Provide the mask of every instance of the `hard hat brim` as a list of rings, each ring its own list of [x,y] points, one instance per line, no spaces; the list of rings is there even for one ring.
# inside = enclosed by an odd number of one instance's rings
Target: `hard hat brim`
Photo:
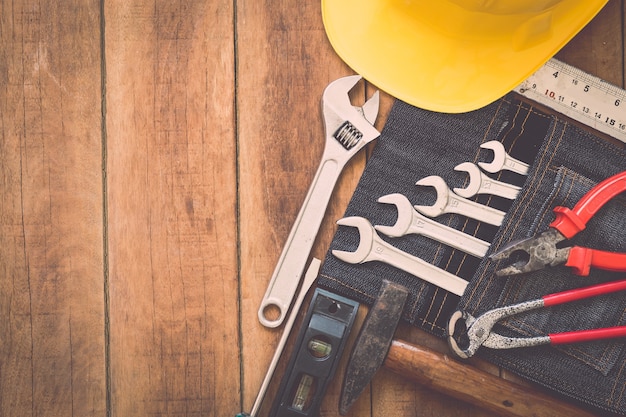
[[[430,110],[449,113],[460,113],[478,109],[498,99],[513,89],[548,60],[591,20],[608,0],[563,0],[541,13],[519,15],[490,15],[483,12],[466,11],[443,0],[430,1],[421,8],[414,5],[419,2],[340,0],[322,0],[323,20],[327,35],[335,51],[352,69],[389,94],[412,105]],[[412,7],[404,7],[409,3],[413,3]]]

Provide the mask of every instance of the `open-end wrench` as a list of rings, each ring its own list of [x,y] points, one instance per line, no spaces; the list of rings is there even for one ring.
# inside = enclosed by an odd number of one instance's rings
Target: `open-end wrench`
[[[453,193],[446,184],[444,179],[438,176],[429,176],[418,181],[415,185],[430,186],[435,188],[437,194],[437,198],[433,206],[417,205],[414,206],[416,210],[425,215],[431,217],[436,217],[445,213],[454,213],[459,214],[490,224],[497,226],[501,225],[505,213],[497,209],[468,200]]]
[[[358,75],[341,78],[329,84],[323,93],[322,108],[326,132],[326,140],[322,160],[289,235],[272,276],[258,312],[259,321],[266,327],[277,327],[282,323],[292,301],[337,180],[346,163],[361,149],[368,143],[377,138],[381,134],[373,126],[379,107],[379,96],[378,91],[360,108],[352,106],[348,93],[362,77]],[[278,310],[278,317],[274,319],[266,317],[274,305]]]
[[[469,176],[469,184],[464,188],[454,188],[453,191],[458,195],[465,198],[469,198],[477,194],[486,194],[498,196],[512,200],[516,198],[521,188],[517,186],[492,179],[483,173],[478,166],[470,162],[466,162],[458,165],[453,169],[456,171],[468,172]]]
[[[337,250],[332,250],[332,254],[340,260],[353,264],[359,264],[372,261],[379,261],[393,266],[421,279],[457,295],[463,295],[468,282],[419,258],[406,253],[382,240],[368,220],[361,217],[348,217],[338,220],[337,224],[341,226],[348,226],[357,228],[360,236],[360,242],[356,250],[352,252]]]
[[[400,237],[409,234],[415,234],[422,235],[455,248],[464,252],[480,258],[484,256],[488,249],[490,244],[475,237],[467,234],[448,226],[442,224],[421,214],[414,209],[411,203],[406,196],[397,193],[383,196],[378,199],[378,202],[382,203],[395,205],[398,213],[396,223],[392,226],[375,225],[375,229],[384,234],[391,237]]]
[[[487,142],[480,145],[481,148],[486,149],[491,149],[495,155],[491,163],[479,162],[478,164],[484,171],[491,173],[496,173],[502,170],[507,170],[518,173],[523,175],[527,175],[529,167],[529,165],[521,161],[510,156],[506,151],[503,144],[498,141],[495,140]]]

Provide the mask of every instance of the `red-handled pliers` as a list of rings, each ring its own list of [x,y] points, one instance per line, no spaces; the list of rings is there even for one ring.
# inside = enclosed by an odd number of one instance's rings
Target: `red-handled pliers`
[[[506,337],[492,331],[497,322],[505,318],[524,312],[544,307],[552,306],[619,291],[626,290],[626,280],[620,280],[546,295],[540,298],[494,309],[475,317],[463,311],[458,311],[453,314],[448,324],[448,343],[452,351],[461,358],[467,358],[473,356],[479,348],[483,346],[494,349],[506,349],[528,347],[549,344],[565,344],[621,337],[626,337],[626,326],[618,326],[605,328],[574,331],[548,334],[534,337]],[[465,329],[460,328],[464,322]]]
[[[589,274],[591,267],[614,271],[626,271],[626,254],[604,251],[576,246],[557,248],[557,244],[565,240],[570,239],[585,228],[587,223],[601,207],[614,197],[626,190],[626,170],[606,179],[594,187],[580,199],[573,209],[560,206],[553,208],[557,218],[549,225],[549,229],[533,237],[510,243],[499,251],[491,255],[490,259],[497,261],[509,259],[514,254],[527,254],[507,266],[496,271],[496,275],[503,276],[513,275],[542,269],[548,266],[553,266],[563,264],[573,268],[575,274],[585,276]]]

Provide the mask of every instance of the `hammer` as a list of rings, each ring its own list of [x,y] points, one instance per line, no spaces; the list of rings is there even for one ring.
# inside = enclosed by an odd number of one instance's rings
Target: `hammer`
[[[381,365],[392,371],[442,393],[504,416],[515,417],[533,416],[538,417],[593,417],[593,415],[572,405],[549,396],[535,389],[522,386],[457,361],[446,355],[427,348],[410,344],[400,340],[393,340],[393,336],[401,317],[408,295],[408,290],[401,285],[384,280],[378,298],[369,312],[357,338],[346,369],[339,405],[340,414],[344,415],[367,386]]]

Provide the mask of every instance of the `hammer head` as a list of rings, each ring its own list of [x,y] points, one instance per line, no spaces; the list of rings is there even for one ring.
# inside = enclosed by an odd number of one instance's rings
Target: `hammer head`
[[[401,285],[384,280],[378,297],[368,314],[356,340],[345,373],[339,404],[339,411],[344,416],[350,407],[358,398],[385,360],[408,296],[408,290]]]

